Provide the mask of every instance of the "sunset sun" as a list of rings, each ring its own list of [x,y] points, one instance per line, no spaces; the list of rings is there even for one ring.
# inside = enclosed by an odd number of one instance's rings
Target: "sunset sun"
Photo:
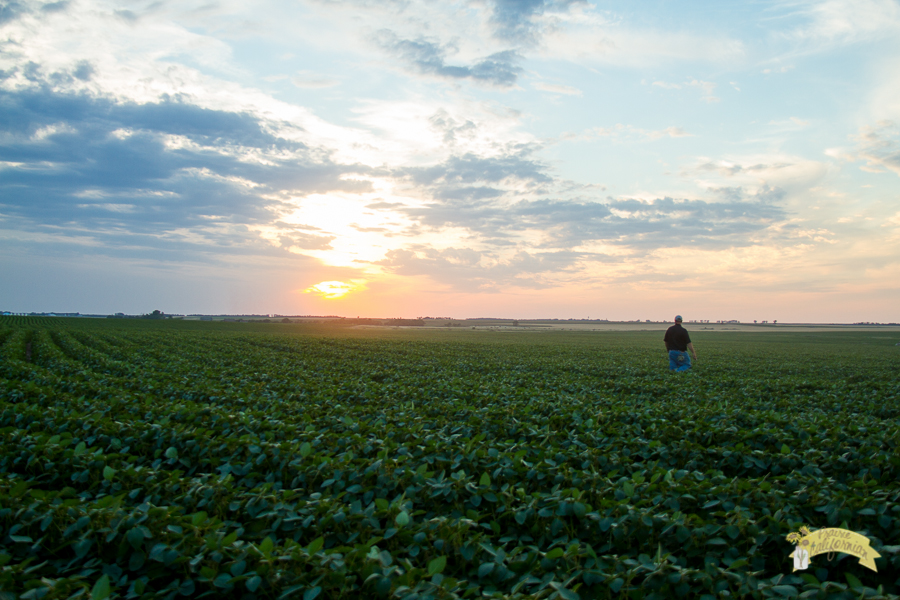
[[[309,287],[304,291],[307,293],[315,293],[326,299],[338,299],[357,288],[354,284],[337,281],[324,281]]]

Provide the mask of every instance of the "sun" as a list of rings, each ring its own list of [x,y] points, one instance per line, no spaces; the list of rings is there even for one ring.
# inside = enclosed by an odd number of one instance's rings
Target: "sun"
[[[304,293],[315,293],[326,299],[337,299],[342,297],[357,287],[352,284],[339,281],[323,281],[307,288]]]

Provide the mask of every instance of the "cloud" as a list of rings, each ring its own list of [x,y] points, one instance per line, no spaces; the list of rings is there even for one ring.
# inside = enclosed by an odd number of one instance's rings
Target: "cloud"
[[[115,15],[124,21],[132,24],[137,22],[140,18],[136,12],[126,9],[119,9],[114,11]]]
[[[684,84],[689,86],[700,87],[707,95],[711,95],[717,85],[713,82],[699,80],[691,78]]]
[[[444,202],[402,209],[410,218],[438,231],[465,231],[465,245],[410,245],[389,251],[377,264],[391,273],[409,276],[425,276],[459,290],[491,291],[505,287],[550,287],[560,284],[560,277],[588,278],[593,265],[623,264],[626,260],[635,265],[658,254],[678,248],[687,248],[719,251],[755,245],[754,239],[770,237],[777,229],[783,237],[797,237],[797,229],[785,224],[787,213],[775,203],[783,192],[769,187],[751,195],[740,188],[710,191],[706,200],[663,198],[648,200],[625,198],[596,201],[553,199],[525,200],[514,202],[479,202],[463,208]]]
[[[311,89],[319,89],[333,87],[340,83],[337,79],[308,71],[301,71],[291,78],[291,82],[298,88]]]
[[[703,198],[568,198],[558,195],[567,186],[550,175],[549,167],[531,158],[527,150],[519,153],[511,149],[505,154],[489,158],[470,154],[452,157],[434,166],[403,170],[407,180],[429,194],[431,202],[392,207],[413,223],[404,234],[413,238],[434,234],[440,242],[424,245],[409,244],[389,251],[378,265],[393,273],[404,275],[428,275],[435,280],[465,290],[493,290],[495,285],[534,286],[556,285],[548,272],[566,270],[584,275],[595,263],[618,263],[625,257],[641,261],[660,251],[688,247],[719,251],[748,246],[777,234],[787,238],[795,234],[785,222],[789,214],[782,206],[786,190],[760,183],[749,189],[739,186],[706,188]],[[734,173],[753,172],[754,166],[735,168]],[[762,165],[760,173],[768,174],[772,168]]]
[[[740,188],[709,190],[710,198],[706,200],[659,198],[647,201],[634,199],[610,199],[599,201],[538,199],[513,202],[481,202],[461,208],[451,201],[437,202],[423,206],[402,209],[410,218],[434,229],[464,229],[474,235],[473,242],[490,238],[514,239],[530,247],[569,249],[588,243],[602,243],[634,248],[660,248],[690,245],[722,247],[747,244],[746,234],[763,230],[787,214],[776,203],[784,194],[778,189],[764,187],[749,195]]]
[[[347,177],[365,171],[364,167],[337,164],[300,142],[282,139],[271,132],[271,125],[252,115],[210,110],[174,100],[149,104],[119,103],[82,94],[59,94],[45,88],[19,92],[0,91],[0,203],[4,214],[31,231],[86,231],[111,248],[133,246],[146,248],[190,245],[237,249],[242,245],[253,246],[256,235],[248,227],[273,221],[273,211],[283,203],[278,196],[342,191],[356,193],[369,191],[371,183]],[[325,248],[330,239],[285,231],[289,245],[305,248]]]
[[[512,152],[495,157],[486,157],[469,154],[452,157],[440,164],[428,167],[412,168],[405,170],[415,182],[420,185],[447,184],[471,184],[479,182],[497,183],[511,179],[532,184],[547,183],[553,180],[546,172],[546,168],[543,164],[529,158],[531,149],[527,148],[522,149],[514,148]]]
[[[381,267],[394,274],[413,277],[424,276],[459,290],[474,292],[499,292],[509,287],[530,288],[544,288],[553,286],[553,279],[562,272],[572,269],[577,262],[585,257],[585,253],[565,251],[538,252],[532,251],[517,251],[508,256],[489,250],[475,250],[471,248],[450,247],[441,249],[423,246],[389,251],[384,259],[377,262]]]
[[[893,0],[819,0],[801,3],[799,13],[808,19],[808,23],[792,32],[795,37],[817,41],[849,42],[870,41],[875,37],[895,35],[900,31],[900,4]]]
[[[373,38],[377,45],[400,60],[409,68],[420,73],[453,80],[469,79],[476,82],[489,84],[501,87],[509,87],[515,84],[518,76],[522,70],[517,64],[522,57],[515,51],[507,50],[495,53],[468,66],[458,66],[446,64],[448,54],[457,51],[452,46],[443,46],[438,42],[422,38],[414,39],[402,39],[392,31],[383,28]]]
[[[490,157],[480,156],[470,153],[452,156],[437,164],[425,167],[409,167],[398,170],[398,174],[436,200],[454,207],[478,205],[488,200],[511,194],[540,192],[555,180],[547,173],[547,166],[530,158],[531,148],[512,148],[506,154]],[[439,212],[425,218],[423,213],[416,213],[423,218],[422,223],[435,228],[445,224]],[[415,208],[409,208],[401,212],[407,213],[416,212]]]
[[[552,13],[564,13],[573,5],[587,3],[577,0],[493,0],[492,5],[491,23],[495,26],[494,34],[499,38],[509,40],[526,45],[533,45],[539,41],[543,30],[552,23]]]
[[[77,79],[83,81],[89,81],[96,72],[94,67],[90,61],[86,60],[79,60],[71,75]]]
[[[62,1],[53,2],[45,4],[41,7],[41,11],[45,13],[52,13],[63,12],[69,7],[70,3],[68,0],[60,0]]]
[[[659,130],[648,130],[628,125],[618,124],[612,127],[599,127],[590,129],[579,135],[569,136],[575,139],[591,140],[598,137],[603,138],[609,138],[619,142],[630,142],[648,140],[656,140],[667,137],[671,138],[690,137],[694,135],[686,131],[682,127],[672,126]]]
[[[683,128],[671,126],[662,130],[649,132],[648,136],[654,139],[665,137],[679,138],[680,137],[691,137],[694,135],[686,132]]]
[[[365,205],[365,208],[372,209],[393,209],[403,207],[406,205],[398,202],[386,202],[382,200]]]
[[[0,7],[0,25],[12,21],[25,11],[24,7],[20,3],[13,0],[14,1],[4,2]]]
[[[759,174],[793,166],[789,162],[769,163],[758,163],[746,165],[731,161],[723,160],[714,162],[706,162],[696,166],[699,171],[714,171],[725,177],[732,177],[741,174]]]
[[[432,115],[429,119],[429,123],[436,129],[443,132],[443,143],[450,145],[455,145],[460,136],[469,137],[477,130],[477,125],[472,119],[467,119],[463,122],[452,117],[445,109],[441,108]]]
[[[747,52],[743,42],[716,32],[695,33],[648,26],[642,23],[632,25],[623,20],[598,11],[584,10],[568,18],[560,25],[544,32],[541,47],[542,54],[548,57],[573,61],[582,64],[600,64],[621,67],[642,68],[654,66],[666,66],[680,62],[704,62],[734,64],[743,60]],[[659,82],[664,87],[671,84]]]
[[[463,0],[439,3],[422,0],[375,2],[368,0],[315,0],[314,4],[327,10],[357,31],[390,30],[400,40],[415,44],[427,41],[441,49],[450,46],[468,57],[483,55],[491,56],[498,52],[510,51],[520,53],[540,47],[548,33],[564,30],[575,13],[594,10],[587,0]],[[353,27],[356,23],[365,24],[357,29]],[[466,64],[478,63],[467,58]],[[346,19],[348,13],[352,13],[354,18]],[[423,51],[417,48],[416,55]]]
[[[699,80],[692,78],[684,84],[702,89],[705,95],[703,98],[706,102],[710,103],[719,101],[719,98],[712,95],[716,85],[714,82]]]
[[[298,251],[315,250],[326,250],[332,247],[331,243],[335,238],[335,236],[314,236],[303,234],[295,234],[290,236],[283,236],[280,241],[282,246],[287,248],[292,251]]]
[[[581,96],[583,92],[577,88],[570,86],[555,84],[548,84],[541,82],[537,82],[533,84],[535,88],[545,91],[558,94]]]
[[[681,89],[684,87],[696,87],[701,89],[704,94],[703,99],[707,102],[718,102],[720,99],[712,95],[717,85],[715,82],[700,80],[692,77],[680,84],[662,81],[654,81],[651,85],[667,89]],[[732,86],[739,91],[736,85],[732,81]]]
[[[784,210],[769,202],[765,192],[749,195],[739,191],[723,201],[682,199],[658,198],[648,201],[632,199],[609,200],[599,206],[559,203],[550,210],[551,206],[538,204],[529,211],[538,222],[554,222],[556,243],[569,245],[598,242],[643,249],[669,248],[682,246],[723,248],[749,244],[747,234],[763,230],[785,217]]]
[[[855,138],[858,145],[858,154],[859,158],[866,161],[868,169],[874,172],[883,172],[885,168],[900,175],[900,126],[894,121],[884,120],[871,127],[864,127]]]
[[[820,184],[829,171],[829,163],[806,159],[799,156],[778,153],[727,157],[717,160],[701,159],[694,165],[683,170],[682,176],[693,179],[696,185],[703,189],[713,189],[739,186],[748,190],[762,190],[766,187],[783,190],[786,198],[802,198],[813,188]]]

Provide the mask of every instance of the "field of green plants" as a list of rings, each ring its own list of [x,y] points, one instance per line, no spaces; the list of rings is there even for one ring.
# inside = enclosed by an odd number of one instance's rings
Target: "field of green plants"
[[[670,374],[660,333],[506,332],[327,329],[321,326],[0,317],[0,598],[444,598],[875,598],[900,596],[900,398],[900,333],[876,330],[858,333],[693,333],[700,361],[692,373]],[[864,534],[879,554],[876,574],[848,555],[816,556],[808,570],[793,572],[786,535],[801,526],[842,527]]]

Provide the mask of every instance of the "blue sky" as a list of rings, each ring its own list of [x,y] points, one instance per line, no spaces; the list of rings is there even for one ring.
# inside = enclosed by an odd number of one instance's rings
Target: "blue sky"
[[[299,0],[295,2],[131,2],[18,0],[0,6],[0,310],[38,311],[330,314],[409,317],[426,315],[635,319],[760,319],[801,322],[899,321],[900,312],[900,3],[893,0],[705,2],[583,2],[564,0]]]

